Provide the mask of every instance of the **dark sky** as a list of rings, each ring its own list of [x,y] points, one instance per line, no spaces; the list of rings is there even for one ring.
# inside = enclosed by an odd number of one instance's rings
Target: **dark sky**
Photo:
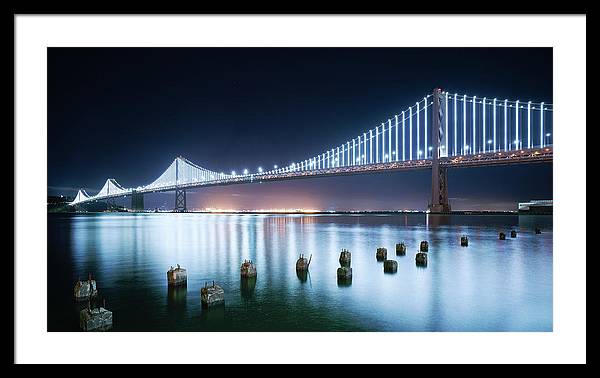
[[[552,102],[552,49],[528,48],[459,49],[455,48],[162,48],[48,48],[48,194],[74,195],[80,186],[94,195],[110,176],[126,187],[148,184],[161,174],[178,154],[208,169],[227,172],[286,164],[310,157],[374,127],[428,94],[438,85],[451,92],[490,97]],[[425,209],[430,195],[430,171],[413,171],[210,188],[188,194],[188,207],[216,208]],[[453,209],[515,209],[518,201],[552,197],[552,164],[526,166],[458,169],[449,172],[449,194]],[[146,197],[146,206],[174,207],[174,194],[159,194]]]

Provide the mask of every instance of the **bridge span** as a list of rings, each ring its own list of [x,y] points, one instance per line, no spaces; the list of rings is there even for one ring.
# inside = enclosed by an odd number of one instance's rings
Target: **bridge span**
[[[186,190],[206,187],[311,178],[424,169],[432,169],[432,190],[429,210],[433,212],[450,212],[447,188],[447,169],[452,168],[473,167],[551,162],[553,157],[552,136],[552,104],[491,99],[449,93],[437,88],[432,93],[379,126],[320,154],[282,167],[274,166],[270,171],[259,168],[257,172],[237,174],[233,171],[229,174],[208,170],[180,156],[174,159],[170,166],[152,183],[134,188],[124,188],[114,179],[107,179],[102,189],[92,196],[80,189],[71,205],[80,206],[87,203],[131,196],[133,210],[143,210],[143,195],[150,193],[175,191],[175,211],[187,211]]]

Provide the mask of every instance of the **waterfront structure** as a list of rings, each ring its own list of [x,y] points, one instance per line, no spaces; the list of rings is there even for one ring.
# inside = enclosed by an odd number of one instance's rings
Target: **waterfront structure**
[[[529,200],[531,201],[518,203],[518,212],[521,214],[553,214],[553,200]]]

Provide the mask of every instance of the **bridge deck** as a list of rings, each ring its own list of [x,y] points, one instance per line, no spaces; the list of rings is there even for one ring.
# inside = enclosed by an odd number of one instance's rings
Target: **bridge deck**
[[[206,187],[244,184],[310,178],[350,175],[374,173],[381,173],[389,171],[397,171],[431,169],[432,163],[431,158],[421,160],[414,160],[331,168],[315,170],[297,171],[273,174],[262,174],[242,175],[231,178],[198,183],[194,182],[185,184],[166,186],[159,188],[146,188],[136,191],[136,193],[151,193],[173,191],[177,189],[194,189]],[[474,155],[467,155],[439,158],[440,165],[450,168],[473,167],[552,162],[554,150],[550,147],[543,148],[525,149],[517,151],[483,153]],[[131,192],[90,198],[79,202],[81,203],[127,196],[131,195]]]

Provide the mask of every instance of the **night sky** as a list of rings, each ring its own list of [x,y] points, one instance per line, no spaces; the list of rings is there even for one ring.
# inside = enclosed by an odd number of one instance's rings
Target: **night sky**
[[[94,195],[109,177],[128,187],[148,184],[161,174],[177,155],[181,155],[207,169],[226,172],[286,165],[315,155],[372,128],[413,104],[438,86],[452,92],[491,97],[552,102],[552,48],[523,49],[383,48],[48,48],[48,193],[74,196],[80,187]],[[209,188],[188,193],[188,208],[262,209],[267,208],[303,208],[333,210],[365,210],[426,209],[430,195],[431,171],[408,171]],[[449,195],[453,209],[516,209],[517,201],[552,198],[552,164],[534,164],[521,166],[454,169],[449,171]],[[146,207],[174,208],[174,193],[146,195]]]

